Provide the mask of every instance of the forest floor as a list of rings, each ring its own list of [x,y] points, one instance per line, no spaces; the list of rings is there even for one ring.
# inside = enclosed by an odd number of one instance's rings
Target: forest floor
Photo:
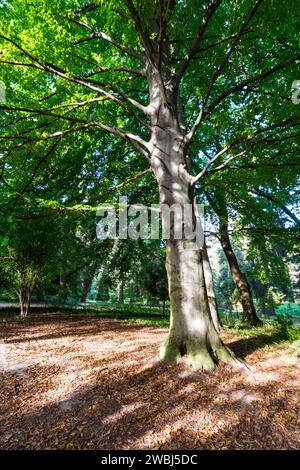
[[[21,322],[8,320],[1,323],[0,336],[0,449],[296,449],[300,447],[299,423],[300,410],[299,389],[300,366],[299,360],[286,343],[273,342],[257,336],[244,336],[240,333],[226,329],[221,336],[238,356],[246,360],[252,371],[235,371],[227,366],[221,366],[213,372],[194,372],[181,365],[172,366],[163,364],[157,358],[158,346],[167,333],[165,328],[130,323],[110,318],[99,318],[54,313],[33,316]]]

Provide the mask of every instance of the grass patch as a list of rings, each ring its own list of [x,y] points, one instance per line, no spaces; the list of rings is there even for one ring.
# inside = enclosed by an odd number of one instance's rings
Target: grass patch
[[[162,328],[168,328],[169,326],[169,318],[166,318],[166,316],[162,316],[158,318],[156,317],[146,317],[134,318],[126,319],[125,321],[126,323],[137,324],[147,326],[152,326]]]
[[[264,320],[262,325],[255,327],[248,327],[240,320],[236,319],[233,324],[231,320],[228,325],[223,321],[223,327],[235,332],[247,338],[252,338],[254,337],[260,340],[266,345],[284,342],[293,342],[300,339],[300,329],[296,326],[294,324],[292,320],[286,316],[281,315],[273,319]]]

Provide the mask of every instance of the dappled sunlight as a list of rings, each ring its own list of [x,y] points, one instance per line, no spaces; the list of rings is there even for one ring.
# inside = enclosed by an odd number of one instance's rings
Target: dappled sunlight
[[[159,345],[167,330],[124,323],[118,320],[69,317],[45,318],[29,319],[25,325],[5,324],[2,330],[1,352],[5,351],[1,374],[3,421],[1,425],[1,448],[71,448],[133,449],[238,448],[288,448],[296,446],[297,402],[295,391],[298,385],[299,369],[298,359],[283,349],[269,348],[254,350],[247,358],[253,367],[251,371],[238,372],[227,366],[221,366],[214,372],[195,372],[181,364],[174,366],[164,364],[157,360]],[[225,340],[239,340],[239,347],[243,348],[243,338],[238,338],[225,331],[223,335]],[[23,336],[23,328],[26,333],[26,342]]]
[[[271,353],[263,360],[256,367],[252,377],[247,378],[250,381],[256,381],[260,383],[266,383],[276,381],[281,382],[281,390],[290,386],[300,386],[300,360],[290,354],[288,355],[284,354],[284,350],[279,352]]]

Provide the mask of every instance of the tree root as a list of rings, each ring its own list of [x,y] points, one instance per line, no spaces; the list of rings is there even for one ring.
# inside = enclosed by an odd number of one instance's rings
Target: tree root
[[[214,370],[220,362],[226,363],[235,369],[250,369],[243,361],[236,357],[232,351],[221,342],[220,338],[216,347],[212,347],[204,342],[202,342],[198,339],[189,339],[185,341],[179,338],[169,335],[163,343],[161,347],[159,356],[161,360],[170,363],[183,363],[191,366],[194,371],[203,370]]]

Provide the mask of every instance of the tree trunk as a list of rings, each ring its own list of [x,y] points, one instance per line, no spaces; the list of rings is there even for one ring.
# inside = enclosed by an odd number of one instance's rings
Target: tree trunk
[[[263,317],[266,313],[266,304],[264,296],[259,298],[260,312],[262,316],[263,314]]]
[[[167,240],[167,259],[166,264],[168,277],[171,306],[171,321],[169,334],[161,348],[160,357],[168,361],[183,361],[191,365],[194,370],[201,369],[213,369],[220,360],[230,363],[234,361],[234,356],[223,344],[214,325],[210,314],[204,278],[203,266],[200,252],[191,244],[189,248],[184,240]]]
[[[118,303],[123,304],[124,304],[124,281],[122,278],[118,285]]]
[[[25,288],[21,288],[18,295],[19,299],[20,311],[20,316],[25,318],[26,317],[28,316],[30,307],[32,294],[31,290],[29,290]]]
[[[148,147],[151,154],[150,163],[158,184],[161,214],[166,242],[166,268],[171,309],[169,334],[161,346],[160,359],[171,362],[182,361],[191,365],[195,369],[214,369],[220,360],[229,363],[238,362],[233,354],[222,342],[211,317],[204,277],[201,248],[195,239],[186,234],[196,233],[199,228],[198,216],[195,202],[194,179],[192,175],[192,163],[188,155],[188,138],[177,83],[176,72],[169,58],[166,43],[162,43],[162,50],[153,51],[155,58],[147,61],[146,68],[149,90],[149,114],[151,121],[151,137]],[[162,208],[172,209],[175,205],[182,210],[173,216],[168,225],[168,212]],[[192,216],[187,221],[184,216],[185,204],[192,210]],[[185,233],[178,237],[181,230]]]
[[[152,142],[151,164],[158,183],[161,207],[171,208],[175,204],[182,209],[182,216],[173,217],[169,226],[170,232],[166,242],[167,249],[166,266],[171,307],[170,331],[160,350],[160,358],[165,361],[174,362],[182,361],[192,366],[194,370],[201,369],[213,369],[220,360],[231,364],[236,361],[233,354],[222,342],[211,318],[204,278],[203,263],[201,252],[197,243],[184,235],[178,238],[176,233],[184,227],[186,231],[195,230],[195,213],[191,223],[184,220],[183,211],[185,203],[195,209],[193,188],[190,175],[186,169],[190,163],[184,149],[183,136],[178,122],[178,118],[174,116],[175,102],[174,107],[169,103],[164,103],[158,107],[157,111],[152,118]],[[162,211],[163,228],[168,227],[167,213]]]
[[[252,282],[252,289],[255,296],[258,300],[259,306],[259,310],[260,314],[264,316],[265,314],[265,307],[266,309],[265,300],[266,290],[267,290],[266,286],[259,281],[255,280],[256,281]]]
[[[82,303],[85,303],[87,299],[88,295],[89,292],[93,281],[93,276],[85,276],[83,280],[83,288],[82,292],[81,299],[80,299]]]
[[[25,317],[26,316],[25,311],[26,310],[25,307],[25,300],[23,294],[23,293],[21,290],[18,295],[19,299],[20,312],[20,316],[23,317]]]
[[[221,223],[220,228],[220,241],[229,265],[233,280],[236,285],[240,295],[243,310],[244,320],[250,325],[256,325],[262,323],[257,316],[253,301],[252,295],[249,284],[244,273],[240,269],[236,256],[232,248],[231,242],[229,236],[227,223]]]
[[[97,300],[102,301],[109,301],[109,289],[108,285],[104,282],[104,284],[101,280],[98,287]]]
[[[217,331],[220,332],[221,329],[219,313],[216,298],[213,280],[212,271],[210,263],[206,244],[205,239],[202,250],[203,267],[205,282],[210,312],[214,325]]]

